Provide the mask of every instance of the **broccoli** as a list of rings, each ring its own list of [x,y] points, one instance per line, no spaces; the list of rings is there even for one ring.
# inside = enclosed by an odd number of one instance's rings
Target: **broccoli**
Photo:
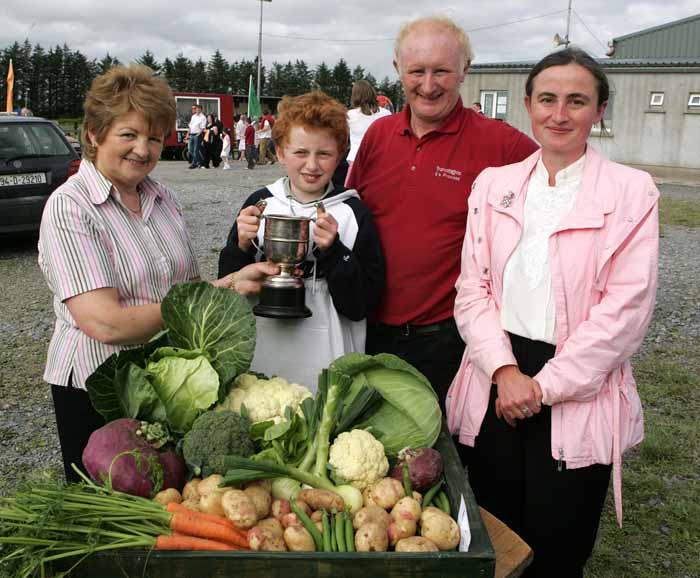
[[[184,436],[182,448],[185,461],[190,470],[197,476],[201,475],[206,476],[216,473],[224,474],[226,470],[223,464],[223,457],[229,455],[248,457],[256,451],[249,435],[251,423],[249,419],[232,411],[224,410],[222,411],[206,411],[196,418],[190,431]]]

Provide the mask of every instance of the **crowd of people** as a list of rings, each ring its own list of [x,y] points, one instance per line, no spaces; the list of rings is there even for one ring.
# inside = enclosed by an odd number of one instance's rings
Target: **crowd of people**
[[[280,162],[286,175],[251,194],[231,219],[232,227],[220,255],[216,286],[246,294],[257,293],[266,277],[279,271],[260,250],[266,213],[313,217],[310,236],[314,245],[297,273],[308,278],[306,298],[314,313],[309,319],[260,319],[253,369],[308,383],[334,358],[347,352],[392,353],[413,364],[432,384],[459,449],[478,503],[514,529],[535,551],[524,577],[580,577],[594,544],[610,478],[620,521],[622,453],[643,439],[642,411],[629,360],[644,338],[655,300],[658,251],[658,191],[648,174],[607,160],[587,142],[594,124],[602,122],[610,89],[602,67],[584,51],[571,46],[546,56],[529,72],[524,97],[534,138],[463,103],[459,92],[474,56],[467,34],[449,18],[423,17],[406,24],[397,35],[393,58],[408,103],[399,113],[382,112],[373,88],[364,80],[353,86],[351,111],[319,91],[281,101],[276,119],[267,109],[258,123],[242,114],[231,137],[216,117],[194,104],[189,129],[190,167],[228,166],[229,151],[237,146],[250,169],[258,162]],[[85,378],[114,351],[146,341],[161,329],[160,302],[172,285],[201,277],[175,193],[150,178],[175,115],[174,99],[166,83],[141,66],[117,67],[95,80],[85,103],[84,156],[79,172],[50,196],[42,223],[38,261],[53,295],[57,319],[44,377],[51,384],[66,475],[100,420],[85,393]],[[346,178],[333,178],[344,161],[351,165]]]

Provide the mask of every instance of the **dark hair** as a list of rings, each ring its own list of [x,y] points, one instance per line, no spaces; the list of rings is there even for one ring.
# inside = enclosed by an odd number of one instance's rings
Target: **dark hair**
[[[592,57],[587,53],[581,49],[576,47],[569,47],[562,50],[551,53],[546,56],[537,63],[530,72],[526,81],[525,90],[527,96],[531,98],[535,77],[544,70],[550,67],[571,64],[578,64],[590,72],[596,80],[598,95],[598,107],[609,99],[609,83],[606,75],[601,65]]]
[[[361,79],[354,83],[352,87],[351,98],[351,105],[354,109],[360,107],[362,114],[370,116],[378,111],[379,107],[377,103],[377,96],[375,91],[371,84],[367,80]]]

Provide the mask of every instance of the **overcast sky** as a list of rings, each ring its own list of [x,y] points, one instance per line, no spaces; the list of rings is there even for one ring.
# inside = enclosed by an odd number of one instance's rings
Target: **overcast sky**
[[[392,66],[393,38],[402,23],[420,15],[439,14],[451,16],[470,33],[477,63],[538,59],[553,49],[552,39],[555,33],[565,36],[568,0],[441,0],[430,3],[423,0],[274,0],[263,4],[263,62],[267,65],[302,59],[313,67],[323,61],[332,66],[342,57],[352,67],[360,65],[380,80],[385,76],[396,79]],[[65,43],[89,57],[100,59],[107,53],[127,63],[150,49],[159,61],[182,53],[194,60],[201,57],[206,60],[218,48],[229,62],[253,58],[257,55],[260,9],[260,0],[57,0],[0,0],[0,48],[25,38],[46,48]],[[573,0],[570,35],[572,41],[601,58],[612,38],[700,13],[700,0],[651,0],[645,1],[609,0]]]

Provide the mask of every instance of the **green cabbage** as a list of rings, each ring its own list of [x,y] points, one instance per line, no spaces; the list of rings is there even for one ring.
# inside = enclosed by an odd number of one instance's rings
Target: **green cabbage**
[[[349,404],[363,385],[368,384],[382,395],[383,401],[366,414],[359,416],[351,427],[359,429],[367,429],[382,443],[388,456],[394,456],[405,447],[432,447],[438,437],[441,427],[442,416],[437,397],[426,377],[411,365],[395,355],[383,353],[373,356],[351,352],[335,360],[331,365],[332,370],[352,377],[353,382],[345,404]]]

